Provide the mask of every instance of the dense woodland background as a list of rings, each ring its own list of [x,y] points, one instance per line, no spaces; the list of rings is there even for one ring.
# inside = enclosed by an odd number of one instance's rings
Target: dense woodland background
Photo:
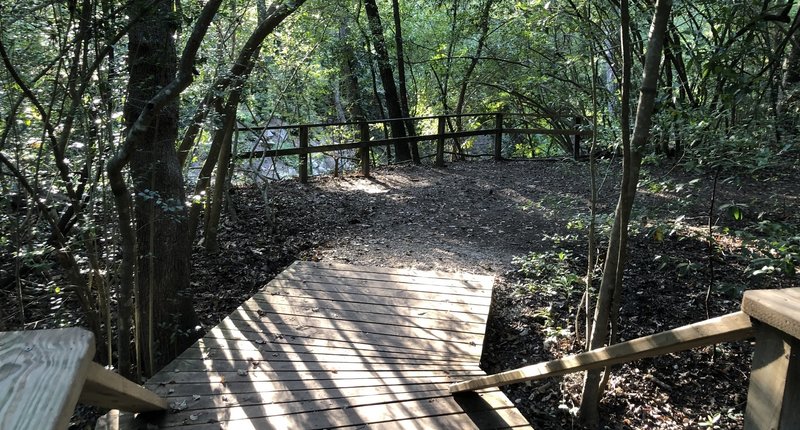
[[[111,364],[132,380],[150,376],[202,333],[191,262],[225,257],[217,236],[238,219],[233,192],[260,200],[265,230],[251,233],[291,243],[293,232],[278,229],[278,218],[304,217],[274,202],[276,180],[296,175],[297,159],[258,157],[257,151],[297,145],[297,129],[262,130],[258,127],[353,122],[357,124],[311,128],[311,146],[353,142],[361,134],[357,121],[449,114],[446,132],[492,129],[496,112],[515,118],[507,127],[580,129],[593,131],[574,170],[581,180],[565,177],[562,186],[582,195],[582,212],[562,221],[581,246],[582,272],[551,273],[569,292],[577,291],[574,343],[592,348],[618,340],[624,278],[627,257],[638,252],[637,238],[659,243],[688,235],[705,244],[705,253],[688,260],[661,254],[661,263],[685,274],[703,273],[706,311],[710,297],[738,298],[744,289],[795,285],[800,257],[800,219],[796,213],[800,142],[800,6],[793,1],[603,1],[557,0],[347,1],[177,0],[35,0],[0,3],[0,331],[84,325],[96,334],[99,361]],[[501,144],[505,159],[571,158],[572,143],[567,136],[506,135]],[[432,163],[433,142],[377,147],[370,156],[374,165]],[[647,194],[672,193],[674,199],[705,205],[702,217],[680,205],[666,205],[655,220],[634,209],[636,189]],[[366,131],[373,139],[437,133],[436,121],[402,120],[376,124]],[[599,374],[586,378],[581,408],[570,411],[591,426],[598,422],[597,404],[607,380]],[[466,163],[486,153],[491,137],[447,139],[448,162]],[[313,155],[310,170],[320,174],[358,169],[358,150]],[[523,273],[540,277],[553,257],[563,262],[568,254],[554,245],[552,251],[521,255],[512,262]],[[614,171],[616,206],[602,203],[603,171]],[[752,190],[739,196],[716,190],[743,184]],[[530,210],[554,210],[561,202],[531,202]],[[286,245],[286,255],[264,257],[286,262],[300,250]],[[504,229],[523,232],[528,226],[518,221]],[[704,191],[685,195],[700,180]],[[314,211],[313,205],[291,210]],[[628,250],[629,231],[635,247]]]

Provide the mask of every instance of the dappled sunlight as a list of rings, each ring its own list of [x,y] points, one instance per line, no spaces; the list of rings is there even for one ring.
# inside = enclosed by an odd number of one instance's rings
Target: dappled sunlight
[[[448,385],[453,382],[485,375],[479,365],[492,287],[492,277],[465,274],[387,269],[304,262],[292,265],[220,323],[180,357],[147,384],[158,393],[167,396],[176,407],[161,425],[217,424],[222,428],[265,429],[323,428],[345,426],[395,427],[427,429],[432,427],[481,428],[490,422],[528,425],[499,390],[481,394],[489,400],[464,403],[450,396]]]

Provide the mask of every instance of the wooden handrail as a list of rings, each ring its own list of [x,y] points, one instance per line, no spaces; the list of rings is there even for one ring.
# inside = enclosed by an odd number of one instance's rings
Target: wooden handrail
[[[79,402],[109,409],[117,409],[130,411],[143,412],[165,410],[169,408],[168,401],[142,386],[134,383],[116,373],[111,372],[99,364],[91,362],[88,368],[84,385],[79,398]]]
[[[94,335],[90,332],[79,328],[11,332],[0,332],[0,374],[0,429],[66,429],[77,401],[103,407],[113,407],[133,412],[164,410],[168,408],[168,402],[154,393],[91,361],[95,351]]]
[[[591,351],[496,374],[455,383],[450,386],[450,391],[454,393],[519,383],[630,362],[638,359],[663,355],[717,343],[735,341],[753,337],[755,333],[750,317],[741,311],[731,314],[628,341]]]
[[[422,120],[438,119],[439,117],[450,118],[468,117],[493,116],[497,113],[464,113],[462,114],[455,114],[435,115],[411,117],[367,120],[361,122],[353,121],[322,123],[297,124],[277,126],[244,126],[236,128],[237,131],[257,131],[268,130],[291,129],[298,129],[303,126],[311,128],[346,126],[356,126],[362,123],[371,124],[378,124],[387,123],[395,121]],[[574,118],[574,115],[562,115],[546,116],[537,114],[515,113],[503,113],[504,116],[517,116],[528,117],[538,119],[549,119]]]
[[[238,154],[237,158],[242,159],[285,156],[327,152],[340,150],[389,145],[394,143],[427,141],[442,138],[443,139],[495,134],[494,128],[487,130],[477,130],[461,132],[451,132],[440,135],[424,135],[372,140],[365,142],[355,142],[340,144],[323,145],[303,147],[286,148],[260,151]]]
[[[349,149],[368,148],[406,142],[416,142],[484,135],[493,135],[497,133],[497,129],[485,129],[460,132],[448,132],[441,134],[412,136],[399,138],[376,139],[365,142],[360,141],[340,144],[336,144],[263,150],[237,154],[236,159],[244,159],[287,156],[329,152]],[[590,136],[592,131],[574,130],[523,129],[511,128],[507,129],[503,128],[502,134],[531,134],[554,135],[573,135]]]
[[[251,151],[234,155],[234,159],[246,159],[289,156],[298,156],[298,175],[301,183],[307,183],[309,174],[309,154],[356,149],[361,149],[361,167],[363,176],[370,176],[369,153],[372,147],[396,144],[415,143],[425,141],[436,141],[435,158],[434,166],[444,167],[444,139],[456,139],[474,136],[492,136],[494,141],[492,157],[497,161],[505,160],[502,154],[503,136],[509,134],[529,134],[557,136],[573,136],[573,157],[579,158],[581,136],[591,136],[593,132],[574,127],[570,129],[552,128],[505,128],[504,119],[505,113],[481,113],[472,114],[444,115],[388,119],[354,122],[326,123],[257,127],[241,127],[236,130],[245,130],[256,133],[263,130],[298,129],[299,145],[295,147]],[[370,140],[369,124],[397,121],[422,120],[420,119],[437,119],[437,134]],[[346,143],[311,146],[309,139],[309,129],[316,127],[332,127],[358,124],[358,137]],[[455,132],[445,132],[446,118],[470,116],[490,116],[494,116],[494,128]],[[573,118],[573,125],[580,125],[580,118]],[[551,119],[556,117],[545,117],[530,115],[536,118]],[[525,114],[513,114],[519,116]]]

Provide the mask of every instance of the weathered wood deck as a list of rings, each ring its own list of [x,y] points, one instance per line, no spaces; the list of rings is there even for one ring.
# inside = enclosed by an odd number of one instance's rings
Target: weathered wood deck
[[[479,364],[492,291],[492,278],[484,276],[376,268],[306,262],[294,263],[145,385],[183,410],[167,414],[158,424],[162,427],[187,426],[200,429],[282,429],[362,428],[457,429],[531,428],[513,404],[496,388],[451,396],[448,385],[464,379],[484,375]]]

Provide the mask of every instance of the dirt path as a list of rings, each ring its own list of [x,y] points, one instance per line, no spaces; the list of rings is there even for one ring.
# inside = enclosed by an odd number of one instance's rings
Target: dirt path
[[[582,187],[574,184],[575,165],[551,163],[543,176],[543,163],[517,162],[500,165],[492,163],[460,163],[443,170],[411,166],[378,171],[371,180],[357,177],[319,180],[307,188],[296,184],[281,184],[284,201],[298,198],[313,202],[314,209],[295,201],[280,209],[279,213],[307,212],[311,223],[325,222],[331,229],[331,237],[315,250],[318,258],[372,265],[498,274],[511,269],[512,258],[542,247],[542,237],[563,230],[562,222],[554,219],[555,213],[545,208],[544,202],[554,199],[553,192],[571,181],[571,187]],[[586,201],[564,189],[553,203],[560,206],[561,215],[586,206]]]
[[[580,351],[580,342],[575,342],[573,318],[582,288],[581,277],[585,275],[585,231],[588,203],[588,179],[586,163],[525,161],[502,163],[487,162],[453,163],[445,169],[411,166],[376,169],[371,179],[357,177],[317,178],[306,186],[290,180],[272,184],[266,189],[276,221],[271,224],[261,191],[251,188],[238,189],[235,196],[236,220],[227,220],[220,236],[223,252],[207,257],[198,248],[194,278],[199,298],[198,309],[206,327],[214,325],[294,259],[334,261],[368,265],[471,272],[496,276],[495,297],[483,363],[486,372],[495,372]],[[707,242],[702,237],[713,180],[707,177],[696,178],[666,170],[645,174],[635,210],[625,298],[621,315],[623,340],[705,319]],[[601,411],[611,429],[657,429],[698,428],[703,422],[711,428],[740,428],[749,366],[749,343],[719,346],[715,355],[708,349],[642,361],[615,370]],[[506,391],[537,429],[575,428],[572,412],[578,401],[580,378],[579,374],[535,384],[511,386]],[[798,202],[789,178],[769,184],[725,182],[718,183],[717,204],[736,200],[770,213]],[[732,254],[733,242],[721,247],[715,259],[717,283],[758,286],[746,277],[744,264]],[[615,168],[601,167],[600,228],[610,220],[617,193]],[[716,316],[738,309],[740,292],[714,291],[707,311]],[[520,258],[534,251],[539,256],[525,260],[530,273],[520,273]],[[780,286],[794,286],[796,281],[781,281]],[[654,240],[659,229],[664,238]]]

